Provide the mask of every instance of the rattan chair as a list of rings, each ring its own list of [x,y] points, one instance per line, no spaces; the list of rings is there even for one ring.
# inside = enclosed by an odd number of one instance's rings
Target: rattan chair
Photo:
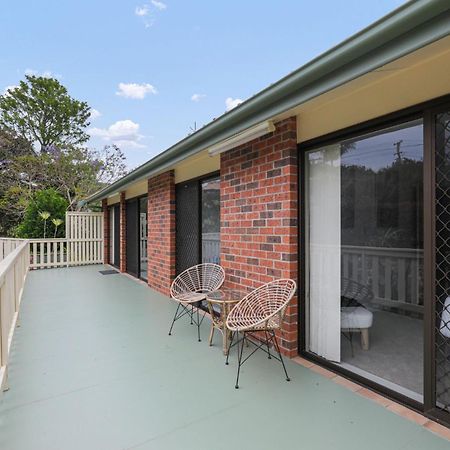
[[[179,303],[176,311],[168,334],[171,335],[174,324],[177,320],[186,315],[190,317],[191,324],[196,323],[198,335],[198,340],[201,341],[200,334],[200,326],[203,320],[204,314],[200,319],[199,309],[202,301],[206,299],[206,294],[219,289],[223,283],[225,278],[225,274],[224,270],[220,265],[209,263],[204,263],[189,268],[176,277],[171,285],[170,292],[171,297]],[[196,311],[196,318],[195,315],[194,307]]]
[[[239,389],[239,378],[241,366],[260,348],[267,353],[270,360],[273,357],[282,363],[287,382],[290,381],[280,350],[275,332],[281,326],[287,306],[294,295],[296,290],[296,285],[295,281],[288,279],[281,279],[263,285],[251,292],[245,297],[231,310],[226,322],[227,327],[232,333],[232,338],[230,343],[229,350],[231,349],[235,335],[242,332],[242,338],[235,343],[238,349],[238,365],[236,383],[235,387]],[[265,342],[256,343],[251,341],[256,347],[249,355],[242,359],[244,342],[248,343],[247,334],[258,332],[264,333],[265,338]],[[278,354],[278,357],[270,352],[270,343]],[[228,356],[231,351],[228,351],[226,362],[228,365]]]

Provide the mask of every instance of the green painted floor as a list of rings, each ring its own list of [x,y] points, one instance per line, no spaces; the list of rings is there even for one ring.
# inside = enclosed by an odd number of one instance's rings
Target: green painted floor
[[[287,365],[292,381],[285,383],[280,366],[261,353],[254,356],[243,368],[240,390],[234,390],[235,370],[235,354],[231,366],[225,366],[218,334],[213,348],[207,345],[209,323],[203,323],[203,342],[197,342],[195,329],[186,322],[177,322],[173,336],[169,337],[167,331],[175,306],[170,300],[123,275],[99,275],[100,265],[78,268],[32,271],[28,277],[20,315],[20,326],[15,332],[10,363],[9,390],[2,395],[0,406],[0,450],[170,449],[197,450],[303,449],[361,450],[384,449],[433,450],[450,448],[449,443],[421,427],[299,365],[289,361]]]

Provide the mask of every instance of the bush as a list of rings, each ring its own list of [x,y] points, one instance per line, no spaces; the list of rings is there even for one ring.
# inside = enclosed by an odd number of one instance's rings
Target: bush
[[[36,192],[25,211],[24,218],[17,228],[17,236],[23,238],[44,238],[44,230],[46,227],[45,238],[54,238],[56,229],[56,237],[64,237],[65,231],[65,214],[69,203],[54,189],[47,189]],[[60,226],[56,228],[52,221],[52,219],[60,219],[62,222]],[[48,220],[44,220],[40,214],[45,212],[49,212]]]

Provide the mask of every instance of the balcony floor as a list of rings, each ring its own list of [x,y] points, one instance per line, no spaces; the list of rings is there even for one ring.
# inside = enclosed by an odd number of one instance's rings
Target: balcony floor
[[[234,353],[231,366],[225,366],[218,334],[212,348],[207,345],[209,322],[203,322],[203,342],[197,342],[194,328],[185,321],[177,321],[173,337],[166,333],[176,306],[165,297],[123,275],[101,276],[102,265],[76,268],[32,271],[28,277],[20,314],[20,327],[16,329],[12,347],[9,374],[9,390],[2,395],[0,406],[0,448],[7,450],[133,449],[236,450],[287,448],[350,450],[407,449],[448,450],[449,443],[420,426],[397,415],[314,372],[288,360],[287,365],[292,381],[284,382],[281,367],[259,352],[243,367],[240,390],[234,390],[236,359]]]

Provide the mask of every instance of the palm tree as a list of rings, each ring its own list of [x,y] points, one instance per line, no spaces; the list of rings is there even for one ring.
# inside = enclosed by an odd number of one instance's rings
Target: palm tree
[[[52,218],[52,222],[55,227],[54,238],[56,238],[57,232],[58,227],[64,222],[60,219],[58,219],[54,218],[53,220]]]
[[[44,240],[46,237],[46,225],[48,218],[49,220],[50,214],[50,213],[46,211],[41,211],[43,212],[39,212],[40,219],[41,218],[44,222]]]

